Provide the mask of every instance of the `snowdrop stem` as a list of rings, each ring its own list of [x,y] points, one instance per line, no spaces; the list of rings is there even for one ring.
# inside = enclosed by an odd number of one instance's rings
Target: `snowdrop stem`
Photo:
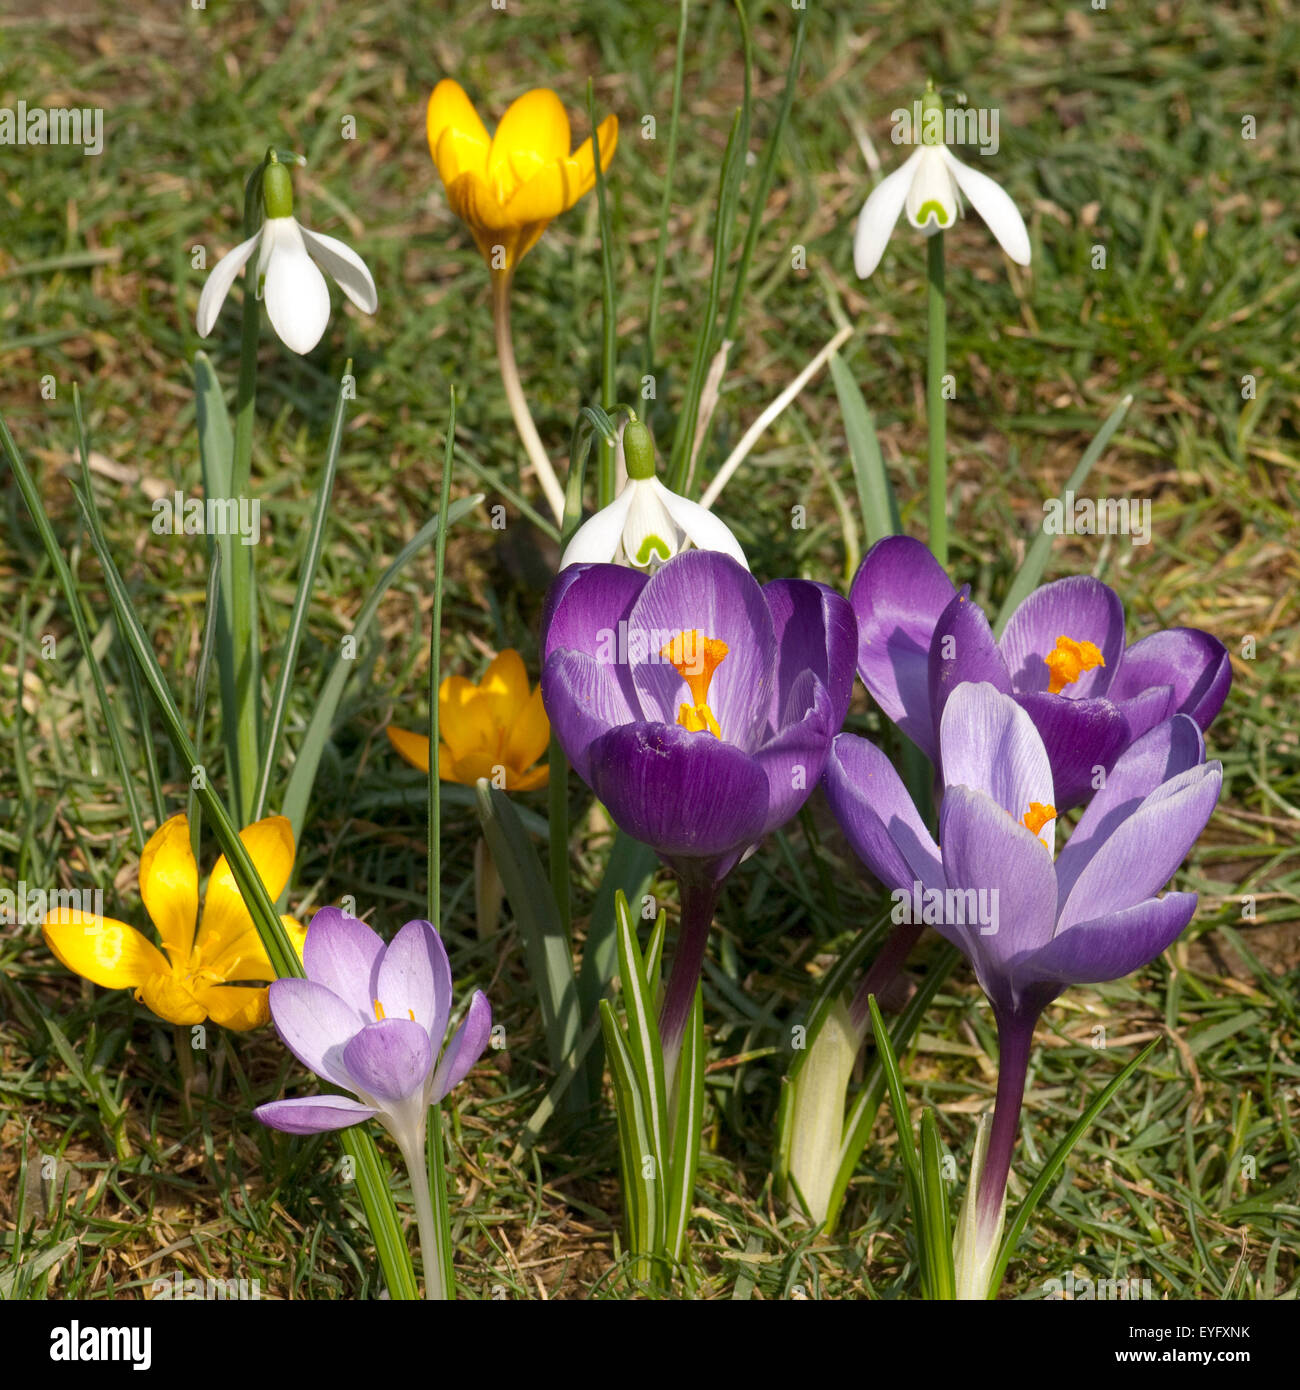
[[[492,273],[494,331],[498,361],[504,387],[515,425],[557,523],[562,525],[564,517],[564,494],[536,428],[524,395],[515,358],[510,323],[510,293],[513,275],[511,271]]]
[[[943,397],[943,381],[946,365],[946,310],[944,280],[944,233],[938,232],[927,238],[928,330],[928,355],[926,395],[929,463],[929,541],[932,552],[941,565],[946,565],[948,556],[947,476],[946,441],[946,407]]]

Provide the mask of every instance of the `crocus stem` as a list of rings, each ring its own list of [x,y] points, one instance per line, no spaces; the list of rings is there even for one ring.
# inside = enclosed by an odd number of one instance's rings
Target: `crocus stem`
[[[892,983],[913,949],[923,929],[923,923],[899,923],[871,965],[852,1001],[850,1016],[853,1027],[864,1038],[870,1030],[869,998],[874,995],[879,999],[883,991]]]
[[[927,238],[928,258],[928,356],[926,396],[929,462],[929,541],[932,552],[941,565],[946,565],[948,557],[946,428],[946,408],[942,393],[946,362],[946,311],[944,281],[944,234],[940,232]]]
[[[710,877],[681,879],[681,921],[676,951],[659,1018],[659,1028],[666,1078],[675,1077],[678,1056],[701,972],[718,892],[718,884]]]
[[[999,1069],[992,1129],[978,1193],[978,1226],[981,1243],[992,1239],[1000,1217],[1012,1156],[1019,1129],[1019,1122],[1035,1025],[1039,1010],[1017,1012],[998,1009]]]
[[[426,1300],[441,1301],[446,1298],[443,1253],[431,1196],[428,1170],[425,1157],[424,1135],[420,1135],[418,1142],[409,1143],[398,1141],[408,1171],[416,1216],[424,1276]]]
[[[493,315],[497,356],[504,387],[516,428],[558,525],[564,523],[564,494],[533,421],[522,388],[514,353],[510,323],[510,295],[513,271],[492,273]]]

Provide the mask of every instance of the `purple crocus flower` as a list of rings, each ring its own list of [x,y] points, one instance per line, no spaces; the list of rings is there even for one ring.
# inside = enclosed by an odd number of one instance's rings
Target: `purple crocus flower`
[[[448,956],[437,932],[427,920],[404,924],[388,946],[368,925],[336,908],[317,911],[309,926],[302,955],[307,978],[282,977],[269,986],[271,1017],[283,1042],[306,1067],[350,1096],[325,1094],[281,1100],[258,1106],[253,1113],[262,1123],[293,1134],[310,1134],[341,1129],[375,1117],[393,1135],[409,1164],[418,1154],[421,1168],[428,1110],[461,1082],[486,1048],[491,1032],[491,1008],[482,992],[473,993],[465,1019],[444,1051],[442,1046],[451,1012],[452,982]]]
[[[542,698],[553,729],[571,764],[626,832],[654,848],[678,876],[682,887],[682,929],[660,1021],[665,1057],[672,1065],[699,977],[719,883],[751,847],[798,812],[822,773],[831,740],[842,724],[852,689],[855,630],[850,605],[830,588],[806,580],[778,580],[761,587],[745,568],[721,552],[689,551],[671,558],[652,576],[611,564],[576,565],[561,572],[548,594],[543,622]]]
[[[960,683],[986,681],[1015,699],[1031,717],[1051,759],[1057,810],[1065,811],[1087,800],[1098,781],[1098,768],[1109,772],[1118,756],[1140,736],[1177,713],[1189,715],[1204,732],[1222,707],[1232,679],[1227,649],[1215,637],[1191,627],[1161,630],[1126,647],[1123,605],[1113,590],[1091,576],[1070,577],[1038,588],[1017,607],[998,641],[967,586],[958,591],[925,546],[910,537],[887,537],[872,548],[855,577],[849,596],[858,622],[858,670],[868,690],[887,716],[937,764],[940,725],[946,700]]]
[[[1070,985],[1116,980],[1152,961],[1179,935],[1193,916],[1197,894],[1174,891],[1157,898],[1206,824],[1220,795],[1221,764],[1206,761],[1202,734],[1194,719],[1179,713],[1139,737],[1119,757],[1058,856],[1054,856],[1056,794],[1048,752],[1028,712],[989,682],[962,684],[947,698],[938,735],[944,784],[937,845],[888,759],[866,739],[843,733],[835,740],[824,777],[829,802],[853,849],[893,895],[895,920],[909,920],[918,913],[967,956],[992,1006],[999,1032],[999,1077],[991,1139],[977,1195],[978,1236],[986,1254],[999,1225],[1035,1023],[1045,1007]]]

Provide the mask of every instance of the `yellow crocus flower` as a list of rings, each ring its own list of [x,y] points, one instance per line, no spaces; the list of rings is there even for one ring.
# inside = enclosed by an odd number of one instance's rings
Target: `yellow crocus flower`
[[[506,648],[491,663],[478,684],[458,675],[443,679],[439,689],[439,778],[471,786],[480,778],[492,779],[499,768],[504,774],[504,789],[514,791],[531,790],[547,784],[548,766],[534,766],[548,749],[550,730],[539,687],[531,690],[522,658],[516,650]],[[396,751],[408,762],[427,773],[429,765],[429,738],[391,725],[385,730]]]
[[[559,97],[549,89],[530,90],[511,104],[491,137],[462,87],[452,79],[442,79],[433,90],[427,106],[427,132],[430,149],[453,211],[469,228],[490,269],[507,276],[539,238],[550,221],[573,206],[594,187],[596,176],[591,138],[572,153],[569,121]],[[618,118],[610,114],[598,127],[602,170],[608,169],[617,145]]]
[[[66,909],[49,912],[41,928],[50,951],[70,970],[105,988],[128,988],[161,1019],[186,1026],[211,1021],[240,1032],[268,1022],[267,987],[234,982],[270,981],[276,976],[224,855],[218,861],[208,881],[201,920],[198,913],[199,881],[186,815],[180,813],[164,822],[148,841],[140,858],[140,895],[162,942],[161,950],[142,933],[120,921]],[[280,815],[261,819],[239,834],[272,900],[278,897],[289,877],[295,852],[290,822]],[[300,955],[306,929],[290,916],[280,918]]]

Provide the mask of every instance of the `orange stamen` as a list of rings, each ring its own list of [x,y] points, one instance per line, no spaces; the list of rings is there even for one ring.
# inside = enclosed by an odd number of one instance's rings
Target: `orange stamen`
[[[1105,664],[1101,651],[1096,645],[1089,641],[1078,642],[1066,636],[1060,635],[1052,652],[1043,658],[1050,671],[1049,693],[1058,694],[1068,685],[1074,683],[1086,671]]]
[[[659,655],[671,663],[685,682],[691,695],[691,701],[680,706],[677,723],[691,732],[708,732],[720,738],[720,728],[707,703],[710,684],[717,667],[730,651],[727,644],[719,639],[706,636],[697,629],[681,631],[661,648]]]
[[[382,1021],[387,1017],[380,1001],[377,998],[374,1002],[374,1009],[377,1021]]]
[[[1055,818],[1057,813],[1053,806],[1031,801],[1029,811],[1023,816],[1023,824],[1036,835],[1047,822]]]

